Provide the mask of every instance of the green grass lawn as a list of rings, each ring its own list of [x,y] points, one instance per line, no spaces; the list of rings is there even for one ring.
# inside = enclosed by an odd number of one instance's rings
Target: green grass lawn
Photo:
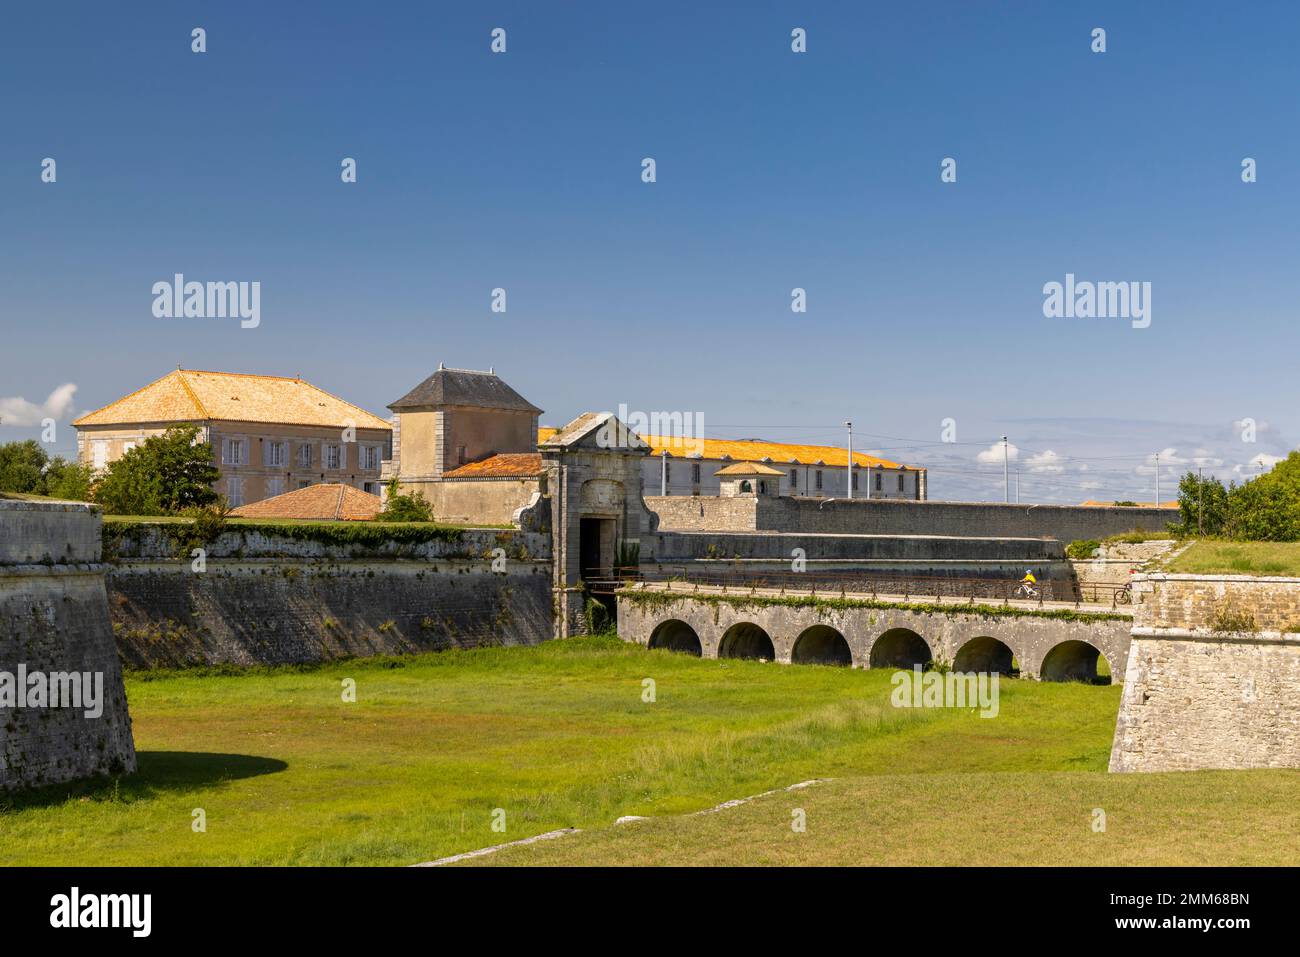
[[[1202,540],[1193,544],[1170,562],[1164,570],[1171,572],[1197,574],[1241,574],[1273,576],[1300,577],[1300,542],[1238,542],[1211,540]]]
[[[1003,680],[997,719],[966,711],[890,707],[890,672],[693,659],[604,639],[578,639],[527,648],[486,649],[230,675],[187,673],[127,677],[141,771],[116,783],[56,788],[20,798],[0,798],[0,864],[410,864],[571,826],[584,833],[503,853],[494,863],[764,863],[1257,862],[1295,859],[1300,822],[1300,774],[1283,771],[1110,776],[1105,773],[1120,688]],[[814,777],[832,782],[708,816],[683,814]],[[796,835],[788,827],[792,802],[808,810],[808,832]],[[1110,815],[1107,834],[1092,833],[1090,811],[1100,805]],[[356,680],[357,703],[340,700],[345,677]],[[614,827],[622,815],[647,815],[662,819]],[[206,812],[206,834],[190,828],[195,808]],[[642,702],[644,678],[654,678],[656,701]],[[505,833],[490,827],[497,808],[505,810]]]

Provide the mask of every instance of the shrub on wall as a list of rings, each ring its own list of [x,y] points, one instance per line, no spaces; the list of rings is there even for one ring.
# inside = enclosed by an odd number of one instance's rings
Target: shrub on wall
[[[433,520],[432,507],[421,493],[404,494],[400,492],[397,480],[393,479],[387,484],[387,494],[384,509],[377,517],[378,521],[397,522],[428,522]]]
[[[1067,556],[1072,559],[1079,560],[1085,560],[1091,558],[1100,547],[1100,541],[1091,539],[1089,540],[1077,540],[1070,543],[1066,549]]]

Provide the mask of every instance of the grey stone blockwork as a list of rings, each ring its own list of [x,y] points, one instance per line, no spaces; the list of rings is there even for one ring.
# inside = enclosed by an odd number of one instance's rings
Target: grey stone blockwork
[[[86,505],[0,501],[0,671],[16,675],[21,664],[28,673],[81,672],[102,675],[102,714],[87,718],[84,708],[0,708],[0,790],[31,787],[135,769],[136,761],[122,675],[109,621],[103,566],[99,564],[100,520],[98,512]]]
[[[549,543],[547,536],[505,531],[465,531],[454,541],[432,541],[409,546],[390,541],[378,547],[332,545],[283,538],[267,532],[227,531],[208,549],[204,571],[195,571],[191,558],[173,558],[165,534],[148,529],[117,545],[119,556],[108,575],[109,606],[121,654],[130,667],[179,667],[207,664],[245,665],[319,662],[347,657],[406,653],[495,644],[533,644],[552,636]]]
[[[1135,578],[1135,589],[1142,600],[1136,607],[1129,677],[1122,700],[1111,755],[1111,772],[1281,767],[1300,768],[1300,632],[1292,629],[1300,628],[1300,579],[1155,574]]]

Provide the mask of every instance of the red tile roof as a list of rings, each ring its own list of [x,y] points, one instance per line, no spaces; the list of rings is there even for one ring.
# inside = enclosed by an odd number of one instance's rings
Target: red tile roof
[[[328,483],[313,485],[233,509],[230,515],[243,518],[335,520],[370,520],[375,518],[382,509],[381,497],[341,484]]]
[[[482,460],[461,466],[445,474],[443,478],[532,478],[540,476],[542,472],[541,453],[501,453]]]

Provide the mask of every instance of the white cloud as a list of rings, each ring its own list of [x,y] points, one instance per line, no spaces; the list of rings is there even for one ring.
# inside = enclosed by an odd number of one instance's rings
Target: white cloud
[[[67,418],[73,408],[73,397],[77,389],[76,384],[68,383],[59,386],[49,395],[43,404],[38,405],[20,397],[8,397],[0,398],[0,425],[26,427],[40,426],[44,419],[49,418],[57,421]]]
[[[1033,473],[1059,473],[1064,471],[1064,466],[1060,455],[1051,449],[1031,456],[1025,461]]]
[[[1259,453],[1247,463],[1234,465],[1233,472],[1240,476],[1247,478],[1252,478],[1271,470],[1273,466],[1282,461],[1282,457],[1263,453]]]
[[[1196,466],[1202,468],[1216,468],[1223,465],[1225,461],[1223,458],[1217,456],[1209,449],[1200,448],[1194,451],[1191,461]]]
[[[978,453],[975,460],[982,464],[1001,464],[1004,460],[1004,443],[995,441],[989,448]],[[1006,452],[1007,460],[1016,461],[1019,455],[1019,449],[1013,444],[1007,443]]]

